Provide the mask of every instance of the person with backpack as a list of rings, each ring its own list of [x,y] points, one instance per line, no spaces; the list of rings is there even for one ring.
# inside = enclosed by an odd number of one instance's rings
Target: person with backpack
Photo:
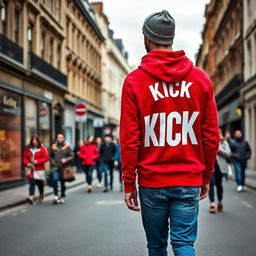
[[[49,159],[48,154],[46,147],[42,144],[38,136],[34,135],[31,138],[30,142],[27,146],[24,153],[23,160],[24,166],[25,164],[26,176],[29,181],[29,195],[27,198],[30,204],[34,204],[35,200],[34,193],[35,195],[35,186],[37,186],[39,191],[39,203],[42,203],[44,199],[44,182],[46,178],[45,169],[45,164],[48,160]]]

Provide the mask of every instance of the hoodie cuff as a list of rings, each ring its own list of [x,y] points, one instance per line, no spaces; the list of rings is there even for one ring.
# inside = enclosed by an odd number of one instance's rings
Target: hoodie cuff
[[[135,182],[130,183],[126,183],[125,181],[124,186],[124,192],[126,193],[130,193],[135,191],[136,190],[136,186]]]
[[[203,175],[203,185],[207,185],[210,184],[211,174],[212,176],[213,171],[214,170],[210,171],[205,172],[204,170]]]

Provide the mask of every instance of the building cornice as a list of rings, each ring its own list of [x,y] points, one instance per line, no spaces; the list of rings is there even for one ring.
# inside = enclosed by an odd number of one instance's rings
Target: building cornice
[[[87,20],[90,24],[101,41],[104,42],[105,39],[100,30],[98,26],[94,20],[92,18],[86,9],[81,2],[81,0],[74,0],[74,1],[80,9]]]

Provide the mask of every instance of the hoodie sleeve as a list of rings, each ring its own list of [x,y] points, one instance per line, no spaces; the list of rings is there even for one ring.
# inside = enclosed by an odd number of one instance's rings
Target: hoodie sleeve
[[[203,185],[210,183],[210,179],[211,175],[214,171],[214,166],[216,159],[220,141],[219,130],[218,118],[218,114],[215,100],[213,91],[213,87],[209,78],[207,76],[206,80],[207,86],[205,106],[202,119],[201,128],[201,134],[203,151],[204,155],[205,165],[205,169],[203,172]]]
[[[139,112],[136,95],[129,80],[126,78],[123,86],[122,93],[121,109],[120,136],[121,153],[122,165],[122,179],[124,182],[124,188],[125,192],[133,192],[136,188],[136,172],[137,164],[141,133]]]

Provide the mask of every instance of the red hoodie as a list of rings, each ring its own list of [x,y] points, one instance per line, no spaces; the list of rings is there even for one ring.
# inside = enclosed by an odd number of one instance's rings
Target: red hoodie
[[[207,74],[193,65],[191,61],[186,57],[184,51],[152,51],[143,57],[141,65],[126,77],[122,92],[121,115],[120,133],[122,168],[125,192],[133,192],[136,188],[135,184],[137,173],[139,185],[146,187],[192,186],[202,186],[202,184],[209,184],[211,174],[214,170],[214,165],[219,144],[219,134],[217,113],[212,84]]]
[[[79,156],[82,160],[82,165],[95,165],[96,161],[96,160],[99,156],[99,153],[96,145],[92,144],[84,144],[81,148],[79,154]]]

